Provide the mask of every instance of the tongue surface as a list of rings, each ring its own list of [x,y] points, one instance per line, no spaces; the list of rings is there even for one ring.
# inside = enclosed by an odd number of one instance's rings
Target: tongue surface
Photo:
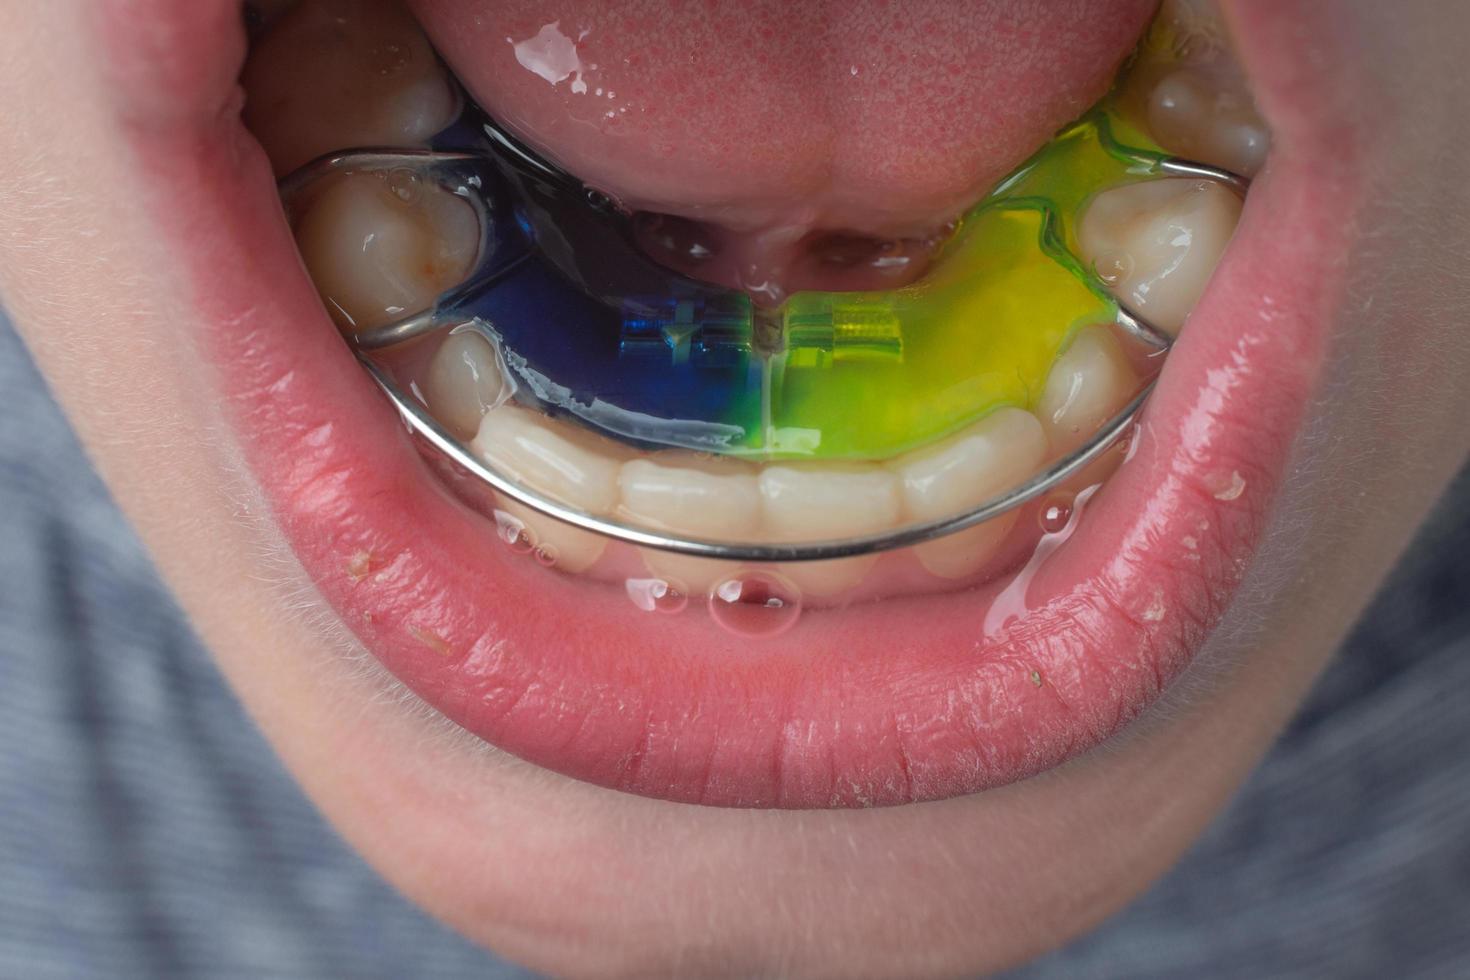
[[[1152,0],[759,0],[739,4],[726,0],[412,0],[425,29],[478,101],[536,148],[633,209],[685,216],[721,228],[708,243],[694,242],[695,259],[723,250],[728,272],[709,275],[755,289],[762,277],[781,278],[808,245],[836,233],[919,242],[932,236],[1061,127],[1102,96],[1157,4]]]

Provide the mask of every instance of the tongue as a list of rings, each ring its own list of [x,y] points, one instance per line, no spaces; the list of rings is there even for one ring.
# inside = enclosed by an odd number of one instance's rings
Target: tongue
[[[795,288],[867,288],[862,277],[903,281],[921,271],[928,244],[942,237],[944,226],[1062,126],[1100,98],[1156,6],[1155,0],[797,0],[710,0],[609,2],[605,0],[412,0],[426,30],[478,101],[537,149],[632,209],[693,220],[655,222],[650,249],[670,248],[669,264],[747,289],[771,302]]]

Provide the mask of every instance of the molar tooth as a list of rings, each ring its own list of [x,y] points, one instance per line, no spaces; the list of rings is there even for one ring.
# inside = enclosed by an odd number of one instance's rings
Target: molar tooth
[[[761,527],[762,501],[756,474],[748,465],[732,460],[706,458],[684,453],[669,453],[630,460],[622,466],[620,512],[641,524],[691,537],[740,542],[754,541]],[[706,593],[740,567],[736,563],[643,549],[644,562],[653,574],[679,585],[691,594]]]
[[[432,414],[458,437],[467,440],[473,439],[485,414],[505,400],[509,392],[494,347],[484,336],[473,330],[459,330],[447,336],[432,358],[424,380],[424,394]]]
[[[1243,206],[1237,194],[1217,182],[1191,178],[1165,178],[1135,183],[1102,191],[1087,206],[1078,224],[1078,247],[1084,261],[1092,264],[1117,298],[1131,310],[1171,336],[1177,335],[1203,292],[1232,235]]]
[[[1047,454],[1047,439],[1041,424],[1033,414],[1017,408],[1002,408],[937,444],[908,453],[890,463],[900,479],[906,514],[913,521],[926,521],[951,516],[974,507],[1036,474]],[[1013,525],[1016,515],[1014,510],[977,526],[915,547],[920,561],[933,575],[957,579],[974,573],[990,559]]]
[[[340,325],[356,330],[368,329],[432,307],[440,294],[463,280],[470,271],[479,247],[479,221],[470,205],[453,194],[405,174],[384,175],[361,173],[343,176],[319,192],[296,222],[295,231],[301,255],[326,305]]]
[[[452,123],[458,101],[454,85],[414,20],[397,0],[307,0],[281,16],[253,46],[241,78],[247,97],[244,120],[266,150],[277,176],[283,176],[320,155],[352,146],[419,146]]]
[[[628,452],[614,442],[523,408],[504,405],[485,415],[470,447],[492,466],[543,495],[594,514],[609,515],[616,509],[619,496],[619,470]],[[534,530],[542,530],[533,517],[525,522]]]
[[[1056,455],[1065,454],[1085,443],[1101,425],[1114,416],[1138,390],[1139,380],[1117,340],[1107,327],[1089,326],[1080,330],[1052,367],[1037,405],[1037,411]]]
[[[898,523],[902,504],[897,476],[876,464],[768,464],[758,479],[764,503],[764,520],[766,535],[774,541],[811,541],[864,536],[890,529]],[[788,563],[780,571],[807,594],[830,597],[858,585],[879,557],[875,554],[828,561]]]
[[[1168,25],[1175,35],[1174,47],[1179,55],[1185,58],[1211,57],[1229,51],[1229,39],[1219,8],[1218,0],[1163,0],[1155,18],[1156,22]]]
[[[1150,133],[1160,145],[1179,156],[1220,167],[1247,177],[1254,177],[1263,165],[1269,145],[1269,133],[1241,79],[1234,72],[1194,66],[1185,66],[1168,73],[1155,84],[1148,97],[1147,114]]]

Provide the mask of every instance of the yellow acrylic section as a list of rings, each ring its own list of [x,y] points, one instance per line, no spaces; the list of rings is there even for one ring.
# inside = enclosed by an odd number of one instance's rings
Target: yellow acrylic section
[[[1076,258],[1075,219],[1091,196],[1105,188],[1157,175],[1161,155],[1151,147],[1118,143],[1114,135],[1124,124],[1102,108],[1062,132],[967,215],[926,279],[905,289],[883,293],[801,293],[790,298],[782,311],[787,350],[771,358],[766,415],[756,454],[878,460],[934,440],[1004,406],[1034,407],[1052,364],[1079,326],[1114,320],[1118,308],[1096,276]]]

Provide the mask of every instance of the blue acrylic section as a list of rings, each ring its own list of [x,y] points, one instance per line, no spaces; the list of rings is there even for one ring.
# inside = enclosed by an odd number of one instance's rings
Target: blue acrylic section
[[[518,383],[517,397],[553,414],[567,413],[624,439],[727,451],[759,440],[761,390],[758,361],[751,357],[751,304],[745,295],[678,276],[653,262],[634,244],[625,216],[590,204],[585,188],[524,150],[471,106],[457,124],[436,138],[434,149],[473,153],[484,162],[477,168],[478,192],[488,223],[487,259],[468,282],[441,300],[439,313],[480,322],[501,341],[502,355]]]
[[[455,313],[481,319],[502,341],[505,360],[522,385],[520,394],[531,396],[546,409],[571,413],[596,426],[635,441],[658,442],[665,428],[681,421],[719,424],[704,431],[712,452],[757,434],[744,431],[738,436],[724,428],[739,421],[731,418],[732,408],[746,402],[758,418],[759,378],[752,376],[752,361],[745,355],[724,359],[725,363],[697,365],[700,355],[691,351],[689,363],[675,369],[667,344],[662,351],[630,356],[623,354],[623,313],[574,288],[548,263],[533,261],[520,266],[505,280],[455,309]]]

